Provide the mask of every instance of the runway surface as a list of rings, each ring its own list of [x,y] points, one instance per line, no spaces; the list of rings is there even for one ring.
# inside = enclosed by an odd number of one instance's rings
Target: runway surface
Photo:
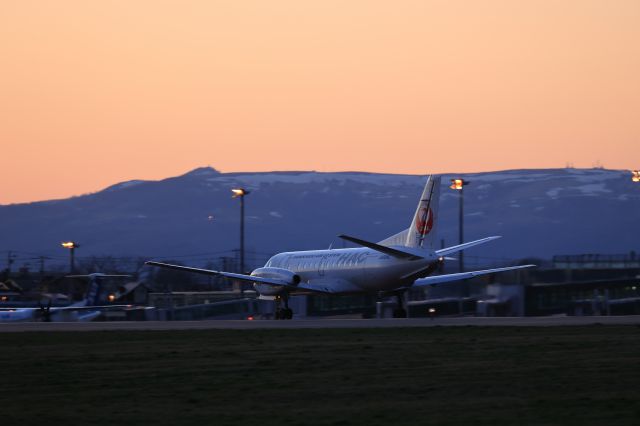
[[[376,328],[409,327],[464,326],[510,326],[531,327],[606,325],[640,325],[640,316],[585,316],[581,317],[567,316],[552,316],[548,317],[465,317],[445,318],[373,319],[306,319],[282,320],[219,320],[197,321],[150,321],[128,322],[58,322],[46,323],[38,322],[6,323],[0,324],[0,332],[48,331],[95,331],[118,330],[185,330],[208,329],[310,329],[333,328]]]

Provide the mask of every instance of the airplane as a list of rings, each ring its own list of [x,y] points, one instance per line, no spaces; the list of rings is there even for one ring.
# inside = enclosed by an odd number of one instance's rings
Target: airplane
[[[118,305],[98,306],[101,287],[100,280],[106,278],[118,278],[131,277],[128,275],[112,275],[100,273],[94,273],[86,275],[68,275],[63,278],[89,278],[89,285],[87,291],[83,300],[67,306],[61,307],[51,307],[51,298],[46,306],[41,303],[38,308],[0,308],[0,322],[13,322],[36,321],[51,322],[49,321],[80,322],[91,321],[98,317],[105,308],[124,307],[129,305]]]
[[[429,176],[409,228],[376,243],[346,235],[338,235],[343,239],[361,246],[356,248],[333,249],[285,252],[277,254],[270,258],[263,267],[254,270],[249,274],[225,272],[151,261],[144,262],[152,266],[202,274],[223,276],[236,280],[251,282],[262,299],[271,299],[276,301],[275,319],[292,319],[293,311],[289,308],[288,301],[290,294],[308,293],[337,294],[371,293],[397,296],[398,307],[394,312],[394,317],[407,317],[402,295],[409,289],[468,279],[479,276],[506,271],[535,267],[531,264],[441,275],[430,276],[450,254],[500,238],[493,236],[441,249],[436,249],[439,197],[441,177]]]

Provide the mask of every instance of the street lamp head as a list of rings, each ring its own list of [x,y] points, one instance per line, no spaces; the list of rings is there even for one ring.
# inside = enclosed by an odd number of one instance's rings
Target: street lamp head
[[[61,245],[62,247],[70,249],[78,248],[79,246],[80,245],[72,241],[67,241],[69,242],[62,242]]]
[[[251,193],[243,188],[235,188],[237,189],[232,189],[233,194],[232,198],[243,197],[249,193]]]
[[[455,178],[457,179],[451,179],[452,184],[450,187],[451,189],[458,190],[462,190],[464,185],[466,185],[470,183],[471,182],[466,181],[463,179]]]
[[[640,170],[635,170],[633,171],[632,172],[632,181],[638,183],[636,182],[640,182]]]

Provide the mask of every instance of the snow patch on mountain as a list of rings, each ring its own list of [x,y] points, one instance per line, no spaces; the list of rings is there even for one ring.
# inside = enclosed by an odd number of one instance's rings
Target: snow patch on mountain
[[[576,187],[575,188],[583,193],[584,195],[595,196],[599,195],[601,193],[611,193],[612,191],[606,188],[606,184],[602,183],[592,183],[594,184],[589,184]]]
[[[547,191],[546,192],[546,193],[549,197],[553,199],[557,199],[560,193],[564,188],[557,187],[559,188],[553,188]]]
[[[124,189],[132,187],[133,187],[149,181],[141,180],[131,180],[125,182],[119,183],[111,186],[105,189],[105,191],[112,191]]]
[[[374,174],[350,172],[348,173],[329,173],[307,172],[296,173],[286,172],[279,173],[274,171],[273,173],[241,174],[224,175],[208,178],[207,180],[212,182],[241,184],[249,188],[256,189],[265,184],[287,183],[290,184],[310,184],[314,183],[325,184],[336,184],[343,185],[349,182],[353,182],[383,186],[409,186],[424,183],[427,179],[421,176],[405,175]]]

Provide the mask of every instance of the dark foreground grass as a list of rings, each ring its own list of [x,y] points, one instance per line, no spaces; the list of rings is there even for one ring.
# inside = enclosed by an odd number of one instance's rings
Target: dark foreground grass
[[[593,326],[558,328],[454,328],[322,330],[284,330],[136,332],[0,333],[2,378],[0,385],[0,424],[105,424],[292,425],[297,424],[362,425],[636,425],[640,424],[640,327]]]

